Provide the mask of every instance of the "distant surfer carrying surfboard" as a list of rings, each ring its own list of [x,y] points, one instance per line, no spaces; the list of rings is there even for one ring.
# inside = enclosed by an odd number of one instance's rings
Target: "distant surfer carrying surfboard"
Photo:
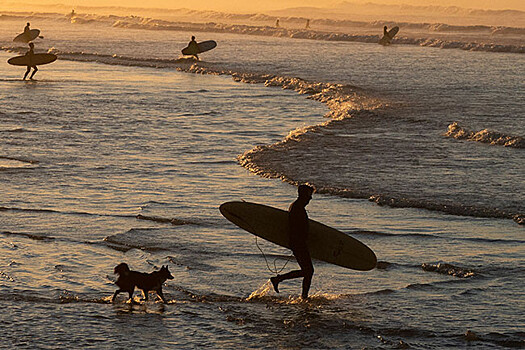
[[[399,31],[399,27],[397,26],[393,27],[389,31],[387,26],[384,26],[383,31],[383,37],[379,40],[379,44],[385,45],[389,45],[394,37],[398,32]]]
[[[33,68],[33,72],[30,77],[30,80],[33,80],[33,77],[38,70],[37,66],[32,63],[33,60],[35,55],[34,50],[34,45],[33,43],[29,43],[29,50],[26,52],[25,56],[29,58],[29,62],[31,62],[27,65],[27,69],[23,79],[24,81],[29,73],[30,73],[31,69],[32,68]]]
[[[195,36],[193,36],[192,35],[191,40],[188,45],[188,48],[195,54],[191,54],[198,60],[199,60],[197,53],[201,51],[200,50],[199,46],[195,39]]]
[[[276,293],[280,293],[278,287],[279,283],[285,280],[303,277],[302,290],[301,298],[307,299],[314,271],[312,261],[308,247],[308,242],[309,220],[305,208],[309,203],[312,197],[314,191],[313,187],[306,185],[300,185],[298,188],[298,198],[290,206],[288,214],[289,230],[289,245],[301,269],[289,272],[283,275],[279,275],[269,278]]]

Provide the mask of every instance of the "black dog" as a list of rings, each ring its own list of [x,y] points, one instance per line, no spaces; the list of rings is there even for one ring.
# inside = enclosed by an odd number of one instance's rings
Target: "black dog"
[[[119,288],[114,294],[111,300],[113,303],[119,292],[128,292],[130,301],[133,302],[133,294],[136,287],[142,291],[145,301],[148,301],[148,291],[156,291],[164,303],[167,303],[162,291],[162,284],[168,279],[172,279],[174,278],[169,271],[167,265],[162,267],[159,271],[155,271],[151,273],[144,273],[130,270],[128,265],[125,262],[115,266],[114,273],[119,275],[116,284]]]

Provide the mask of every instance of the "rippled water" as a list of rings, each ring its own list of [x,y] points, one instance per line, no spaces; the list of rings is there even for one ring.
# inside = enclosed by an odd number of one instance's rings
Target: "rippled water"
[[[131,30],[95,25],[71,26],[40,23],[45,39],[36,44],[40,51],[53,47],[61,59],[40,69],[36,82],[20,82],[24,69],[4,63],[14,53],[0,51],[0,176],[2,183],[0,202],[0,281],[4,343],[21,348],[114,348],[134,346],[144,348],[298,348],[453,348],[469,346],[484,348],[524,346],[524,231],[511,217],[523,214],[524,150],[443,136],[452,122],[474,131],[486,129],[516,137],[524,137],[523,94],[524,59],[519,55],[352,43],[333,43],[223,34],[199,33],[199,39],[216,39],[220,46],[203,57],[202,69],[191,68],[175,54],[192,33]],[[351,234],[372,248],[379,258],[378,269],[364,273],[316,262],[311,302],[299,302],[299,281],[283,285],[280,296],[271,291],[266,280],[271,276],[252,236],[228,223],[217,210],[223,201],[243,199],[284,208],[295,198],[295,187],[279,180],[255,176],[237,163],[253,152],[260,157],[246,166],[257,166],[262,175],[277,174],[285,180],[314,183],[321,189],[308,208],[311,217]],[[125,261],[134,269],[148,272],[167,264],[175,277],[164,289],[170,303],[109,304],[114,288],[113,266]],[[258,240],[270,263],[283,267],[290,252]],[[18,51],[10,41],[20,25],[15,21],[1,21],[0,44],[9,51]],[[381,207],[365,199],[372,194],[387,202]],[[182,73],[177,70],[228,74],[220,76]],[[465,211],[452,215],[442,207],[452,205]],[[478,338],[469,341],[463,335],[470,329]]]

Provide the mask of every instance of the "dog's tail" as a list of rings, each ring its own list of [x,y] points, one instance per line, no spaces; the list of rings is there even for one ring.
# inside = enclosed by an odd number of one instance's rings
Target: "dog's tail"
[[[114,268],[114,273],[119,275],[122,276],[128,275],[130,271],[129,266],[125,263],[121,263]]]

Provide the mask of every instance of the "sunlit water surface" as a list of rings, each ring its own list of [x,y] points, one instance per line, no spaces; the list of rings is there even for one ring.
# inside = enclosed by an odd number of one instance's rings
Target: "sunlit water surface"
[[[226,221],[217,210],[220,202],[243,199],[284,208],[295,198],[296,188],[279,180],[255,176],[238,164],[237,157],[257,146],[268,146],[282,141],[290,131],[327,122],[328,106],[292,91],[235,82],[230,77],[189,74],[175,71],[178,48],[183,47],[191,33],[129,30],[108,27],[40,24],[46,39],[37,42],[37,49],[79,53],[40,68],[33,83],[20,81],[24,68],[9,66],[5,61],[15,53],[0,52],[0,292],[3,347],[8,348],[326,348],[486,348],[523,346],[525,337],[524,271],[524,228],[510,219],[449,215],[439,211],[379,206],[364,199],[343,198],[338,191],[316,194],[308,208],[310,217],[351,234],[374,249],[381,264],[371,272],[356,272],[316,261],[311,301],[299,301],[300,281],[283,284],[279,296],[270,290],[267,280],[272,275],[252,236]],[[202,40],[214,38],[220,45],[204,56],[204,65],[225,69],[299,77],[310,81],[353,85],[362,94],[382,101],[381,109],[353,111],[355,117],[328,124],[259,158],[259,165],[281,174],[283,178],[346,190],[358,190],[417,201],[481,207],[524,214],[524,150],[442,136],[453,121],[472,131],[488,129],[513,136],[524,136],[524,58],[520,55],[471,52],[413,47],[383,47],[371,44],[339,43],[200,33]],[[175,278],[164,287],[170,304],[152,302],[136,305],[108,302],[115,289],[113,267],[125,261],[134,269],[148,272],[167,264]],[[282,268],[290,252],[258,240],[271,267]],[[14,48],[11,38],[24,23],[1,21],[0,40],[3,48]],[[150,58],[161,60],[163,68],[144,67]],[[111,61],[113,54],[130,58],[126,64]],[[468,341],[463,334],[471,329],[478,337]],[[296,267],[292,259],[284,270]]]

